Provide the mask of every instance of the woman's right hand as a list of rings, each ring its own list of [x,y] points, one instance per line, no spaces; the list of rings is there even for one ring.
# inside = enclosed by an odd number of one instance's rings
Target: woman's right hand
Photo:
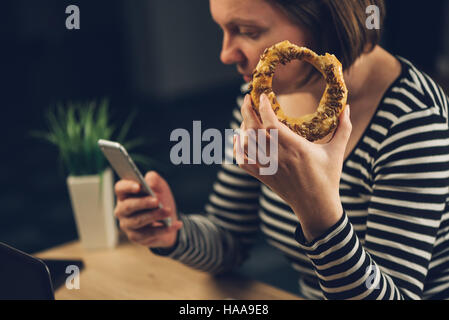
[[[145,179],[150,188],[154,191],[156,198],[149,195],[142,195],[142,187],[137,183],[130,180],[120,180],[115,185],[115,191],[117,198],[117,202],[114,214],[119,219],[120,227],[131,241],[150,248],[170,248],[174,246],[176,242],[177,232],[182,226],[182,222],[178,220],[175,202],[173,195],[167,182],[158,174],[154,171],[151,171],[146,174]],[[169,217],[173,220],[171,227],[166,227],[160,221]],[[162,202],[163,209],[158,208],[159,202]]]

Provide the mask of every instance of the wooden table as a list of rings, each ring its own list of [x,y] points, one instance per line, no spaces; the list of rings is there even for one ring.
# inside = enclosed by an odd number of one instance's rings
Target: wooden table
[[[45,259],[83,259],[85,267],[80,274],[80,288],[69,290],[63,285],[55,293],[56,299],[160,299],[164,300],[193,299],[203,300],[214,299],[274,300],[279,299],[299,299],[299,297],[284,291],[259,282],[232,275],[214,277],[206,273],[195,270],[169,258],[160,257],[153,254],[145,247],[122,241],[120,245],[114,249],[89,251],[82,248],[79,242],[72,242],[34,255],[40,258]]]

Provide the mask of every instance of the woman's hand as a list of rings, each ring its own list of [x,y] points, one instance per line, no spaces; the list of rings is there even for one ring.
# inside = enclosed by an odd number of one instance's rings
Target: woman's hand
[[[298,218],[307,241],[310,241],[321,235],[341,218],[343,211],[339,194],[339,185],[346,146],[348,142],[352,127],[349,116],[349,105],[345,108],[340,117],[339,125],[330,141],[325,144],[315,144],[296,134],[278,120],[267,97],[263,94],[260,101],[259,118],[252,107],[251,98],[247,95],[242,106],[243,121],[241,127],[242,133],[249,129],[257,130],[262,129],[267,130],[267,142],[275,136],[270,134],[270,129],[277,129],[277,155],[278,167],[276,172],[271,175],[261,175],[259,169],[264,166],[260,164],[259,159],[252,159],[256,164],[249,164],[248,153],[248,139],[243,138],[245,134],[241,134],[239,139],[234,138],[234,148],[243,155],[244,163],[238,165],[243,169],[269,187],[287,203],[288,203]]]
[[[128,180],[121,180],[116,183],[115,187],[115,191],[117,198],[117,204],[115,210],[115,216],[119,219],[120,227],[131,241],[152,248],[170,248],[175,244],[178,230],[182,227],[182,222],[177,219],[175,200],[168,184],[160,175],[153,171],[146,173],[145,179],[150,188],[154,191],[156,198],[148,195],[142,195],[141,190],[141,186],[136,182]],[[171,227],[166,227],[159,221],[169,217],[173,220]],[[163,205],[162,209],[158,208],[159,202]]]

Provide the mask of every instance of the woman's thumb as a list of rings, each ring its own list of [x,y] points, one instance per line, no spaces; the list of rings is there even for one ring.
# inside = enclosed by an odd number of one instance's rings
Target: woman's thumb
[[[165,181],[156,171],[150,171],[145,175],[145,179],[148,185],[152,190],[156,192],[160,192],[163,189]]]
[[[352,130],[352,126],[350,118],[350,106],[346,105],[345,109],[344,109],[339,118],[339,124],[335,132],[334,136],[330,142],[331,144],[335,144],[345,149],[349,139]]]

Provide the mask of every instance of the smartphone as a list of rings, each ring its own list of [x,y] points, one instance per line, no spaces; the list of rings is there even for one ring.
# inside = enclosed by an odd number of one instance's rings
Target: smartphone
[[[131,180],[136,182],[140,184],[144,193],[151,196],[156,197],[155,194],[146,182],[143,176],[126,150],[121,144],[117,142],[101,139],[98,140],[98,144],[103,153],[115,171],[122,179]],[[171,226],[171,218],[167,218],[162,221],[166,226]],[[159,201],[159,208],[163,208],[162,204]]]

